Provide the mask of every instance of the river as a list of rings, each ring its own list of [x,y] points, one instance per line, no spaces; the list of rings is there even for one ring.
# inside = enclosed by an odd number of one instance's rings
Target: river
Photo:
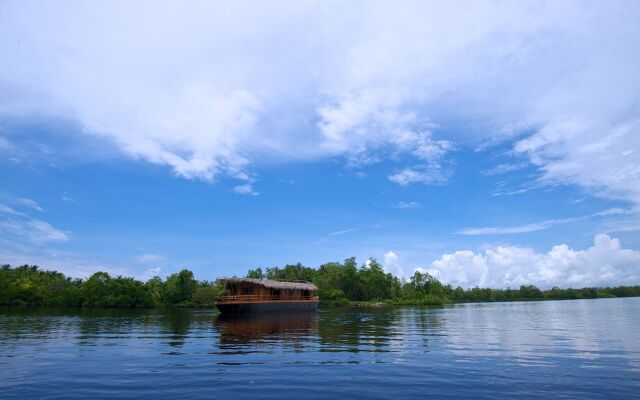
[[[447,398],[474,399],[519,398],[640,399],[640,298],[468,304],[439,308],[402,307],[321,309],[316,313],[232,319],[224,319],[212,310],[152,310],[0,309],[0,399],[106,399],[110,398],[195,399],[364,398],[368,399]]]

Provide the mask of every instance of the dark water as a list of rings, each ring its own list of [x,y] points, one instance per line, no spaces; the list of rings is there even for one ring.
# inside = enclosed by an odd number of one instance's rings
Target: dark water
[[[154,311],[0,310],[0,399],[60,398],[150,398],[157,399],[190,398],[224,399],[261,398],[466,398],[527,398],[640,399],[640,298],[545,302],[476,304],[437,309],[418,308],[348,309],[320,310],[317,314],[222,321],[213,311]]]

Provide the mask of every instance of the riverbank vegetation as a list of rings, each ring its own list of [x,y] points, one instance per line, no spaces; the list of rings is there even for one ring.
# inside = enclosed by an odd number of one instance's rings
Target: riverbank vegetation
[[[248,272],[247,277],[289,280],[301,280],[313,282],[319,287],[320,301],[326,304],[353,304],[360,305],[373,304],[377,305],[381,303],[403,305],[440,305],[459,302],[525,301],[534,300],[572,299],[610,297],[623,297],[640,296],[640,286],[569,288],[562,289],[555,287],[546,290],[542,290],[533,285],[523,285],[518,288],[497,289],[483,288],[475,288],[465,289],[442,283],[428,273],[415,272],[408,281],[401,280],[392,274],[384,272],[383,267],[374,259],[370,259],[358,268],[355,258],[350,258],[341,263],[326,263],[316,269],[307,267],[300,264],[288,265],[282,268],[275,267],[264,270],[258,268]]]
[[[117,276],[113,277],[105,272],[96,272],[87,279],[75,279],[58,272],[43,270],[36,266],[26,265],[14,268],[4,264],[0,269],[0,305],[56,306],[136,308],[162,306],[188,307],[193,306],[202,307],[213,306],[213,298],[220,294],[221,289],[212,282],[195,280],[192,271],[184,270],[169,276],[164,280],[156,276],[144,283],[133,278]]]
[[[358,267],[355,258],[350,258],[341,263],[326,263],[317,268],[306,267],[301,264],[287,265],[283,267],[259,268],[248,271],[247,277],[260,279],[295,280],[313,282],[318,286],[321,303],[327,305],[439,305],[461,302],[515,301],[640,296],[640,286],[598,287],[576,289],[570,288],[553,288],[542,290],[532,285],[524,285],[517,288],[500,289],[478,288],[465,289],[442,283],[427,273],[416,272],[408,281],[401,280],[392,274],[385,272],[381,265],[372,259]],[[144,282],[131,278],[118,276],[114,277],[105,272],[97,272],[86,279],[70,278],[59,272],[43,270],[36,266],[26,265],[14,268],[4,264],[0,269],[0,305],[96,307],[113,307],[126,308],[166,306],[171,307],[213,307],[214,297],[224,294],[224,289],[214,282],[196,280],[192,272],[184,269],[163,279],[156,277]]]

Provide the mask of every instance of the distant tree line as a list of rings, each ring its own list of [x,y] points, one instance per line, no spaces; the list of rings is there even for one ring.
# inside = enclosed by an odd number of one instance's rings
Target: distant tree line
[[[542,290],[532,285],[524,285],[514,289],[464,288],[443,284],[430,274],[417,271],[406,281],[386,272],[376,260],[372,259],[358,266],[355,258],[350,258],[341,263],[333,262],[324,264],[317,268],[306,267],[299,263],[282,267],[258,268],[248,271],[247,277],[261,279],[293,280],[313,282],[318,286],[321,303],[338,305],[361,302],[382,302],[392,304],[438,305],[456,302],[471,302],[569,299],[640,296],[640,286],[628,286],[597,288],[554,288]],[[215,297],[224,294],[224,288],[215,282],[196,280],[192,272],[184,269],[163,279],[156,277],[144,282],[131,278],[118,276],[114,277],[105,272],[97,272],[87,279],[70,278],[59,272],[43,270],[36,266],[26,265],[14,268],[4,264],[0,269],[0,305],[99,307],[112,307],[127,308],[164,306],[175,307],[213,307]]]
[[[555,287],[546,290],[542,290],[533,285],[523,285],[518,288],[497,289],[479,288],[464,289],[443,284],[430,274],[416,271],[407,282],[390,273],[386,273],[381,265],[374,259],[370,259],[365,263],[358,267],[355,258],[350,258],[341,263],[332,262],[324,264],[316,269],[297,264],[267,268],[264,272],[260,267],[249,271],[246,277],[288,280],[300,280],[312,282],[318,286],[320,299],[326,303],[343,304],[353,302],[383,302],[395,304],[438,305],[456,302],[477,302],[592,298],[609,297],[625,297],[640,296],[640,286],[627,286],[599,288],[595,287],[577,289],[569,288],[563,289]]]
[[[213,306],[213,299],[221,293],[221,288],[212,282],[195,280],[192,272],[185,269],[169,276],[164,280],[156,276],[145,283],[132,278],[118,276],[114,278],[105,272],[97,272],[87,279],[72,279],[59,272],[43,270],[36,266],[26,265],[14,268],[4,264],[0,269],[0,305],[97,307],[134,308],[142,307],[169,306],[187,307],[192,306],[202,307]]]

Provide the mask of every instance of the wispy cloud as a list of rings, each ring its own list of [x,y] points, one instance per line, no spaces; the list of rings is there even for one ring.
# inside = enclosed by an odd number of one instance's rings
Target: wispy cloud
[[[161,277],[164,275],[166,275],[163,271],[161,267],[154,267],[156,268],[151,268],[146,270],[143,274],[146,280],[156,277],[156,276]]]
[[[45,242],[64,242],[69,240],[69,236],[67,232],[54,227],[49,223],[40,219],[31,217],[28,213],[16,210],[4,204],[0,204],[0,229],[4,234],[17,240],[25,240],[29,242],[38,244]],[[24,204],[35,210],[42,211],[42,209],[37,203],[29,201],[25,202],[21,200],[16,203]]]
[[[629,214],[634,212],[632,209],[612,208],[584,216],[560,219],[551,219],[522,225],[512,226],[464,228],[454,233],[462,235],[488,235],[513,234],[526,233],[544,230],[560,225],[590,219],[595,217],[599,217]]]
[[[37,202],[31,199],[26,198],[16,199],[16,203],[30,208],[40,212],[43,212],[44,210]]]
[[[406,201],[401,201],[391,205],[392,208],[403,209],[413,209],[421,207],[420,203],[414,201],[404,202]]]
[[[23,216],[26,214],[21,212],[20,212],[9,206],[0,203],[0,213],[8,214],[13,215],[18,215]]]
[[[0,152],[5,151],[3,150],[8,150],[12,147],[10,142],[6,139],[2,137],[0,137]]]
[[[427,185],[441,184],[446,182],[450,174],[450,171],[445,171],[438,163],[425,166],[421,165],[404,169],[394,174],[388,176],[389,180],[401,186],[406,186],[410,184],[419,183]]]
[[[510,196],[522,194],[526,193],[532,188],[528,187],[523,187],[523,188],[512,190],[496,191],[491,194],[492,197],[505,196]]]
[[[35,246],[25,243],[22,245],[13,241],[7,241],[0,238],[0,260],[11,265],[37,265],[44,269],[55,270],[61,272],[70,277],[77,278],[87,278],[96,272],[101,271],[107,272],[113,276],[121,275],[124,276],[131,276],[141,279],[145,279],[146,275],[137,273],[133,270],[121,265],[117,265],[96,261],[94,257],[89,260],[82,256],[74,253],[56,250],[54,251],[39,246]]]
[[[497,165],[490,169],[483,172],[483,174],[489,176],[503,174],[523,169],[530,165],[530,164],[522,162],[524,163],[506,163]]]
[[[45,221],[34,219],[26,222],[27,230],[26,235],[34,241],[37,242],[48,242],[52,241],[57,242],[64,242],[69,240],[69,235],[65,232],[52,226],[52,225]]]
[[[164,261],[166,259],[162,255],[150,253],[144,253],[146,254],[142,254],[135,258],[140,262],[143,263],[155,263]]]
[[[533,232],[548,229],[554,226],[579,220],[579,218],[569,218],[565,219],[554,219],[517,226],[495,227],[465,228],[458,231],[455,233],[462,235],[478,235],[501,234],[512,234]]]
[[[244,184],[235,186],[232,190],[236,193],[238,194],[256,196],[260,194],[254,190],[252,184],[248,183]]]
[[[348,229],[332,232],[331,232],[327,235],[332,236],[337,236],[342,235],[356,231],[358,229],[353,228],[352,229]]]
[[[64,242],[69,240],[69,237],[67,233],[50,225],[48,222],[36,219],[26,218],[28,219],[13,219],[0,221],[0,231],[2,231],[6,234],[14,237],[23,239],[34,243],[53,242]]]

